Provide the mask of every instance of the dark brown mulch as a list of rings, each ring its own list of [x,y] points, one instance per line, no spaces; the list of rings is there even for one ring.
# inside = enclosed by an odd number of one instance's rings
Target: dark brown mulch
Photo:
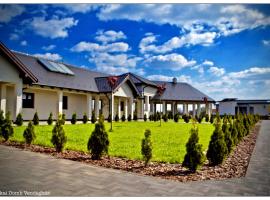
[[[259,132],[260,127],[260,123],[257,123],[256,125],[249,135],[244,138],[237,146],[222,165],[217,166],[213,167],[208,165],[208,163],[204,164],[198,172],[192,173],[188,170],[182,167],[181,164],[169,164],[154,162],[150,163],[149,167],[144,167],[144,162],[137,160],[131,160],[123,158],[105,156],[100,160],[91,160],[90,155],[82,152],[67,150],[61,153],[56,153],[54,149],[47,147],[43,147],[36,145],[25,146],[23,143],[13,142],[6,142],[0,141],[0,144],[11,146],[22,149],[30,151],[43,153],[51,155],[58,158],[62,158],[86,163],[93,165],[122,170],[152,176],[184,182],[201,180],[222,179],[233,178],[245,176],[246,171],[248,166],[251,155],[255,145],[257,136]]]

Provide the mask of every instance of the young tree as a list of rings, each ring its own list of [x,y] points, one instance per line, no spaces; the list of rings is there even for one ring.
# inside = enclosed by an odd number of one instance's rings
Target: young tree
[[[91,123],[95,124],[94,123],[98,120],[97,119],[95,115],[95,112],[93,112],[92,115],[91,119]]]
[[[65,113],[64,113],[58,117],[61,119],[60,123],[61,121],[62,125],[65,125],[66,117],[65,118]]]
[[[118,122],[119,120],[119,115],[117,113],[115,116],[115,122]]]
[[[12,126],[12,121],[10,119],[10,112],[7,112],[1,128],[1,133],[2,137],[6,140],[4,141],[8,141],[9,137],[11,137],[13,135],[14,131],[13,127]]]
[[[88,118],[86,114],[87,113],[84,113],[83,118],[83,122],[85,125],[88,121]]]
[[[95,124],[95,128],[90,137],[88,141],[88,143],[87,147],[90,152],[92,155],[92,159],[96,160],[101,158],[103,154],[107,154],[108,153],[109,141],[108,135],[105,129],[103,116],[102,118],[102,115],[99,119],[98,123]]]
[[[142,138],[141,149],[141,153],[143,157],[143,160],[145,161],[145,165],[146,167],[152,157],[152,148],[151,135],[151,131],[148,129],[146,129],[144,134],[145,138],[143,140]]]
[[[60,117],[56,122],[56,123],[52,131],[52,136],[51,141],[54,146],[56,150],[56,152],[62,152],[63,149],[65,144],[67,141],[67,137],[65,136],[65,132],[62,125],[62,120]]]
[[[215,125],[215,129],[211,137],[211,139],[209,143],[207,154],[207,158],[208,158],[210,164],[215,166],[221,164],[226,157],[226,156],[228,153],[227,145],[226,144],[224,139],[224,135],[221,128],[221,123],[219,115],[217,113]]]
[[[190,133],[191,134],[189,139],[187,143],[186,144],[186,154],[183,161],[182,165],[187,168],[193,172],[194,172],[202,165],[205,160],[205,157],[203,153],[202,146],[203,145],[199,144],[198,128],[194,126],[194,127],[191,128]]]
[[[51,111],[50,114],[47,120],[47,124],[50,125],[53,123],[53,115]]]
[[[20,113],[19,113],[16,118],[15,123],[17,126],[22,126],[23,122],[22,114]]]
[[[75,112],[74,114],[73,112],[71,122],[72,124],[76,124],[77,120],[77,116]]]
[[[144,114],[144,121],[147,121],[147,116],[148,115]]]
[[[29,121],[27,128],[24,130],[23,136],[25,140],[25,142],[28,146],[29,145],[34,141],[36,137],[33,124],[32,121]]]
[[[39,119],[38,114],[36,111],[33,118],[33,124],[35,125],[39,125]]]

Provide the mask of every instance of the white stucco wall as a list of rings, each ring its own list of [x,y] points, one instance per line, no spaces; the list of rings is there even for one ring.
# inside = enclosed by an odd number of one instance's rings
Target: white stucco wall
[[[157,91],[157,89],[153,87],[149,86],[145,88],[144,89],[144,95],[146,96],[150,96],[151,97],[155,95]]]
[[[270,113],[270,105],[264,104],[250,104],[250,107],[254,107],[254,114],[265,115],[269,115]]]
[[[114,93],[115,96],[128,97],[132,97],[133,95],[133,93],[130,87],[127,83],[126,81],[125,83],[123,83],[119,89]]]
[[[219,105],[219,114],[221,115],[228,114],[235,115],[235,108],[237,104],[235,101],[231,101],[227,102],[220,102]]]

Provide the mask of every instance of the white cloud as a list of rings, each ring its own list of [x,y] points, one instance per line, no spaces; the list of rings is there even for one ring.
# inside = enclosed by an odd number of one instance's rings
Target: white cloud
[[[227,75],[233,78],[246,78],[251,76],[262,75],[270,73],[270,67],[251,67],[251,68],[237,72],[232,72]]]
[[[98,6],[99,5],[91,4],[78,3],[74,4],[59,4],[54,6],[59,7],[65,8],[68,11],[73,14],[74,13],[82,13],[84,14],[91,11],[96,9]]]
[[[66,38],[68,35],[68,29],[78,24],[78,20],[76,20],[72,17],[64,18],[60,19],[56,17],[56,18],[49,19],[47,20],[43,17],[35,17],[31,20],[25,21],[22,23],[25,24],[29,25],[30,30],[31,29],[37,34],[41,36],[46,37],[53,39],[58,38]]]
[[[11,33],[9,37],[9,39],[14,41],[19,39],[19,35],[15,33]]]
[[[26,40],[24,40],[20,42],[20,45],[23,46],[27,46],[27,44],[28,44]]]
[[[46,51],[48,51],[53,49],[57,46],[55,45],[49,45],[47,46],[43,46],[42,49]]]
[[[202,65],[207,66],[213,66],[214,64],[212,61],[206,60],[202,63]]]
[[[208,46],[215,42],[214,41],[214,40],[217,36],[218,35],[214,32],[196,33],[198,32],[191,32],[181,37],[172,37],[171,39],[160,45],[156,45],[153,43],[157,41],[157,40],[156,36],[152,35],[143,38],[140,43],[139,46],[141,54],[142,53],[148,52],[157,53],[166,53],[183,46],[198,45]]]
[[[259,11],[251,8],[245,5],[206,4],[165,4],[122,4],[120,5],[114,4],[102,6],[97,15],[99,19],[105,21],[115,19],[127,19],[135,21],[144,21],[159,24],[166,24],[175,25],[190,31],[194,29],[194,25],[198,24],[196,31],[207,29],[202,26],[205,24],[216,29],[220,34],[225,36],[237,33],[247,29],[252,29],[261,26],[270,25],[270,17],[268,17]],[[212,36],[208,36],[210,42]]]
[[[270,40],[262,40],[262,42],[265,46],[269,46],[270,44]]]
[[[225,69],[224,68],[220,68],[213,66],[211,67],[210,67],[208,71],[212,74],[216,76],[221,76],[225,74]]]
[[[161,55],[153,56],[146,59],[145,63],[149,66],[154,68],[158,68],[169,69],[173,71],[176,71],[186,67],[191,67],[195,65],[196,63],[196,61],[192,60],[187,60],[183,55],[174,53],[173,54]]]
[[[112,42],[122,39],[126,39],[126,35],[121,31],[115,32],[117,31],[111,30],[105,31],[105,32],[103,30],[96,32],[97,36],[95,38],[96,40],[101,42],[104,43]]]
[[[62,60],[62,58],[59,54],[53,53],[47,53],[43,54],[34,54],[34,56],[47,59],[51,60],[56,61]]]
[[[100,45],[102,44],[88,42],[82,41],[80,42],[71,48],[71,51],[78,52],[125,52],[129,50],[129,46],[128,44],[123,42],[119,42],[108,44]]]
[[[191,81],[191,77],[186,75],[182,75],[175,77],[163,75],[150,75],[146,77],[150,80],[157,81],[161,81],[172,82],[173,78],[177,78],[177,81],[180,82],[185,82],[190,83]]]
[[[7,23],[11,21],[12,19],[13,18],[17,16],[22,14],[25,10],[25,7],[21,5],[15,5],[3,4],[5,5],[0,5],[0,12],[1,16],[0,18],[0,22],[5,23]]]

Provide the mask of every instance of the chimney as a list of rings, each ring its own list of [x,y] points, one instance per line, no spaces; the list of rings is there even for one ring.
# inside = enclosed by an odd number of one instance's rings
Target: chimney
[[[172,81],[173,81],[173,84],[176,84],[177,82],[177,78],[175,76]]]

